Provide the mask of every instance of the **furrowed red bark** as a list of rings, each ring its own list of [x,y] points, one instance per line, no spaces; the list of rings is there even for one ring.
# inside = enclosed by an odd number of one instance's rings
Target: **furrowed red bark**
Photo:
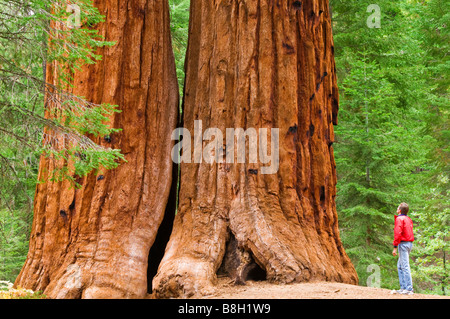
[[[204,295],[212,292],[216,277],[216,273],[222,262],[231,233],[241,249],[249,252],[258,265],[267,272],[267,280],[284,283],[314,280],[325,280],[356,284],[358,280],[355,270],[344,250],[340,239],[335,201],[336,191],[336,172],[332,145],[334,140],[333,124],[337,124],[338,94],[330,13],[327,0],[293,1],[264,0],[246,1],[226,1],[192,0],[191,5],[191,16],[186,67],[186,78],[183,115],[185,128],[194,133],[194,120],[201,120],[204,128],[219,128],[223,133],[228,128],[279,128],[280,164],[277,174],[261,174],[262,164],[182,163],[179,206],[171,238],[157,275],[153,282],[154,292],[157,297],[192,296]]]
[[[79,181],[82,185],[82,189],[75,189],[67,182],[58,183],[49,181],[37,185],[35,200],[34,216],[28,258],[14,285],[41,291],[50,298],[141,298],[147,295],[147,266],[148,256],[164,214],[172,183],[171,134],[177,123],[178,113],[178,88],[170,35],[168,0],[159,1],[139,0],[130,1],[94,0],[95,4],[106,17],[106,21],[98,25],[99,32],[108,41],[115,41],[116,45],[98,51],[104,57],[97,64],[86,67],[75,75],[73,93],[97,104],[106,103],[117,105],[122,112],[111,117],[112,126],[124,130],[111,136],[111,140],[97,139],[98,144],[121,150],[127,161],[116,169],[98,174],[93,173]],[[42,156],[39,171],[39,180],[47,180],[48,173],[56,164]],[[55,62],[47,68],[47,82],[56,83],[57,76]]]

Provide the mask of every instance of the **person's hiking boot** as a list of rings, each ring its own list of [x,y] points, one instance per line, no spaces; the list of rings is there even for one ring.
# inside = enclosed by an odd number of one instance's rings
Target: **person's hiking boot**
[[[392,294],[402,294],[403,290],[401,289],[397,290],[393,290],[389,293]]]
[[[400,294],[407,295],[412,295],[415,293],[413,291],[405,290],[404,290],[400,292]]]

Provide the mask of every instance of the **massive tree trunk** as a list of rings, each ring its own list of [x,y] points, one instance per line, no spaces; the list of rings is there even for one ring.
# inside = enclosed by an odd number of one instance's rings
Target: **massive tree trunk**
[[[116,41],[115,47],[101,49],[102,61],[75,74],[73,93],[95,103],[110,103],[119,106],[122,112],[111,117],[112,127],[124,129],[107,139],[95,141],[107,147],[121,149],[127,162],[112,171],[93,173],[79,181],[82,185],[82,189],[74,189],[69,182],[47,182],[37,185],[34,214],[29,253],[24,266],[15,284],[35,290],[41,290],[50,298],[143,298],[147,292],[147,270],[149,251],[154,241],[163,218],[172,183],[171,134],[177,123],[178,111],[178,88],[170,36],[168,0],[154,1],[144,0],[128,1],[96,0],[95,4],[106,17],[106,21],[98,26],[100,33],[109,41]],[[47,180],[49,172],[57,163],[42,157],[39,172],[39,180]],[[53,62],[47,69],[47,81],[52,84],[57,80],[56,66]]]
[[[158,297],[191,296],[209,293],[215,282],[217,270],[235,247],[251,257],[265,272],[268,280],[283,283],[313,280],[335,281],[356,284],[358,279],[354,268],[344,250],[340,239],[335,201],[336,191],[336,171],[332,145],[334,140],[333,124],[337,124],[338,95],[330,14],[327,0],[290,1],[268,0],[236,1],[192,0],[191,5],[191,17],[186,68],[187,73],[184,102],[184,125],[191,132],[195,132],[195,120],[202,121],[203,129],[218,128],[223,132],[228,128],[279,128],[279,170],[274,174],[262,174],[264,163],[182,163],[178,213],[164,259],[153,282],[154,292]],[[198,155],[193,147],[190,155],[193,162]],[[226,249],[230,237],[233,241]]]

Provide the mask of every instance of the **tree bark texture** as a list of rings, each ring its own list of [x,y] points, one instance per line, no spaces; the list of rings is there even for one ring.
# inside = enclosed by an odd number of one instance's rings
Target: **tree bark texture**
[[[106,17],[105,22],[98,25],[99,32],[108,41],[116,41],[115,46],[101,49],[102,61],[75,74],[73,93],[97,104],[106,103],[117,105],[122,112],[114,115],[111,119],[112,127],[124,129],[119,133],[115,133],[108,139],[95,139],[99,144],[121,150],[127,161],[114,170],[94,173],[78,181],[82,184],[82,189],[75,189],[67,182],[46,182],[36,187],[34,216],[28,257],[15,285],[41,291],[50,298],[144,298],[147,293],[147,269],[149,252],[163,218],[172,183],[171,134],[177,124],[178,114],[178,87],[170,35],[168,0],[151,1],[147,0],[94,0],[95,4]],[[41,157],[39,180],[47,180],[48,174],[57,163]],[[47,65],[47,82],[55,84],[57,77],[55,63]]]
[[[227,251],[227,242],[231,236],[241,251],[248,253],[265,272],[268,280],[281,283],[321,280],[358,284],[356,272],[344,250],[340,239],[335,201],[336,191],[336,169],[332,146],[334,139],[333,124],[337,124],[338,94],[330,13],[327,0],[289,1],[273,0],[231,1],[192,0],[187,60],[183,118],[185,127],[194,133],[194,120],[201,120],[205,129],[215,127],[225,132],[227,128],[280,128],[280,165],[277,174],[261,175],[261,164],[193,163],[182,163],[178,212],[171,237],[157,275],[153,281],[154,292],[157,297],[187,297],[208,294],[213,288],[218,270]]]

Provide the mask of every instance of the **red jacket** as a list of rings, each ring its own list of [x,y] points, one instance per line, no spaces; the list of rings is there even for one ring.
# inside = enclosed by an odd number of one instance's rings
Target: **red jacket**
[[[401,215],[395,215],[394,239],[393,244],[394,247],[397,247],[400,242],[403,241],[412,242],[414,241],[413,228],[413,222],[408,216],[399,214]]]

